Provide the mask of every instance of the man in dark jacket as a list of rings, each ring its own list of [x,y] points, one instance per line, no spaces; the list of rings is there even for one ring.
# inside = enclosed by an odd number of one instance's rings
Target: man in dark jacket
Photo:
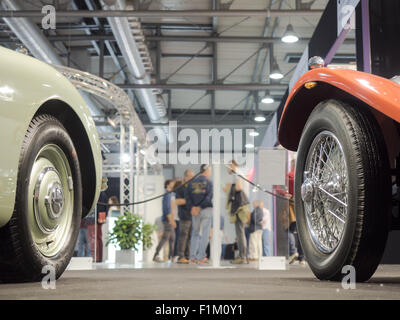
[[[191,261],[194,263],[208,264],[208,260],[206,256],[206,249],[209,241],[209,237],[211,226],[213,202],[212,204],[213,192],[213,185],[209,178],[211,175],[211,168],[207,165],[202,165],[201,168],[202,174],[188,184],[188,186],[185,190],[185,195],[186,205],[192,216],[192,232],[190,250]],[[202,230],[201,236],[200,234],[200,230]]]
[[[176,204],[178,207],[178,214],[180,222],[179,230],[178,245],[178,251],[177,253],[179,257],[178,263],[188,264],[190,257],[190,242],[192,226],[192,216],[189,210],[186,205],[185,194],[185,190],[187,187],[187,182],[193,178],[194,174],[193,170],[187,169],[184,174],[184,184],[181,188],[176,191]]]

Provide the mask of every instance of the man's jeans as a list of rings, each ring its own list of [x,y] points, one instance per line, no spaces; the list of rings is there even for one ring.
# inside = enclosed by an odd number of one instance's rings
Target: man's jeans
[[[154,257],[157,257],[159,253],[164,246],[167,241],[169,244],[169,258],[173,258],[174,256],[174,252],[175,234],[175,230],[171,224],[167,221],[165,221],[164,223],[163,221],[164,229],[163,234],[161,239],[157,247],[155,252]]]
[[[192,220],[180,220],[180,226],[178,242],[178,248],[177,255],[181,258],[187,258],[187,260],[190,256],[190,242],[192,226]]]
[[[263,256],[270,256],[270,247],[269,249],[270,240],[269,238],[270,232],[268,229],[264,229],[262,235],[262,252]]]
[[[90,247],[89,243],[88,234],[88,229],[86,228],[80,228],[78,237],[77,246],[77,256],[80,257],[90,257],[91,255]]]
[[[175,256],[179,255],[178,254],[179,237],[180,235],[180,220],[175,220],[176,224],[175,233],[174,252]]]
[[[243,259],[247,259],[247,253],[248,255],[247,248],[247,241],[245,233],[245,225],[238,217],[235,223],[235,226],[237,241],[239,252],[239,257]]]
[[[206,208],[201,210],[197,216],[192,216],[192,232],[190,248],[190,253],[191,259],[203,260],[206,256],[206,250],[209,242],[209,238],[211,226],[212,214],[213,208]]]

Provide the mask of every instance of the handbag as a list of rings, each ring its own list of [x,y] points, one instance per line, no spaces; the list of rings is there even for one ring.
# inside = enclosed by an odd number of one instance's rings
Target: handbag
[[[238,217],[243,223],[247,223],[249,220],[250,209],[250,205],[246,194],[242,190],[238,191],[235,190],[235,184],[232,184],[229,194],[228,199],[227,207],[229,207],[230,219],[230,223],[235,223]]]

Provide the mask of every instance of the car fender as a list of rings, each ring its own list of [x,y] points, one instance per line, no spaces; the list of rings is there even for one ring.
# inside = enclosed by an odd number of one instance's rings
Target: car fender
[[[2,153],[0,160],[0,227],[6,224],[11,217],[14,208],[18,171],[18,164],[22,145],[25,134],[32,119],[42,106],[51,101],[57,101],[68,105],[80,120],[88,139],[90,143],[91,150],[86,151],[92,154],[88,157],[93,161],[95,170],[96,189],[91,207],[97,202],[101,183],[101,155],[99,139],[96,128],[89,109],[79,92],[64,76],[49,65],[31,57],[0,47],[0,149]]]
[[[298,147],[302,131],[312,110],[322,101],[330,99],[336,99],[351,103],[355,101],[362,102],[371,107],[376,115],[378,112],[400,123],[400,85],[393,81],[374,75],[358,71],[343,69],[319,68],[310,71],[303,75],[296,83],[290,92],[285,104],[279,126],[278,135],[279,142],[286,148],[290,150],[296,151]]]

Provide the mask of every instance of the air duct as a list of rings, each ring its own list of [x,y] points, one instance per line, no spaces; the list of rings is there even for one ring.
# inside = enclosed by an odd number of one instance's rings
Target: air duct
[[[35,24],[31,22],[28,18],[3,18],[3,19],[14,33],[28,49],[33,56],[47,63],[51,64],[62,65],[64,64],[58,55],[54,51],[50,43],[43,35],[38,29]],[[5,10],[15,11],[21,9],[20,5],[14,0],[4,0],[0,2]]]
[[[151,58],[146,45],[144,42],[144,38],[140,23],[137,18],[131,17],[129,18],[114,17],[107,18],[120,49],[130,71],[134,79],[134,84],[151,84],[151,79],[150,74],[152,70]],[[166,122],[166,108],[158,90],[150,89],[136,89],[135,91],[141,104],[145,109],[151,122],[155,123]],[[126,10],[127,8],[125,0],[103,0],[103,10]]]
[[[43,61],[49,64],[58,65],[65,65],[65,64],[56,52],[48,40],[41,32],[36,25],[29,20],[29,18],[3,18],[4,20],[12,31],[26,47],[34,57]],[[96,103],[91,98],[89,94],[81,91],[80,93],[87,104],[93,116],[94,115],[98,115],[100,111]],[[21,10],[21,7],[16,0],[4,0],[0,3],[5,10]],[[99,131],[109,131],[104,128],[100,128]]]

